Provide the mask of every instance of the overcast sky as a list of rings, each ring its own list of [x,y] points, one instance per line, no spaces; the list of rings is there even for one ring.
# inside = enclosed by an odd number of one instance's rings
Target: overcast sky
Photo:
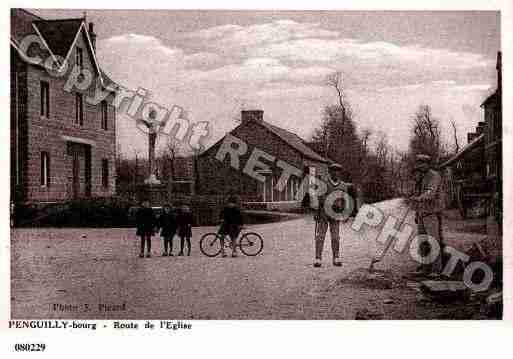
[[[96,23],[98,57],[102,67],[119,83],[131,88],[143,87],[151,92],[153,100],[167,106],[178,105],[185,109],[192,121],[211,121],[214,141],[238,124],[234,119],[242,107],[263,109],[266,121],[291,130],[307,140],[320,121],[323,107],[336,101],[335,93],[324,85],[325,75],[338,70],[344,74],[344,83],[358,129],[370,128],[376,132],[383,131],[398,149],[406,150],[411,126],[410,118],[420,104],[431,104],[434,116],[441,119],[450,141],[450,119],[457,121],[460,140],[466,143],[466,133],[474,129],[482,115],[479,105],[496,87],[495,61],[500,45],[498,12],[332,12],[179,11],[153,11],[87,10],[87,20]],[[118,116],[118,136],[124,154],[133,154],[135,148],[146,153],[146,139],[125,116]],[[83,11],[34,10],[45,18],[77,17],[83,15]]]

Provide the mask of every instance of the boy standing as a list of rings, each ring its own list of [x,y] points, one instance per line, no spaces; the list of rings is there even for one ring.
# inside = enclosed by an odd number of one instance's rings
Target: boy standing
[[[177,221],[176,214],[173,207],[167,203],[163,208],[163,213],[159,219],[159,226],[161,229],[160,235],[163,240],[164,247],[163,256],[173,256],[173,237],[175,236],[177,229]]]
[[[193,219],[191,210],[187,205],[183,205],[180,212],[177,217],[178,227],[178,233],[180,237],[181,248],[178,255],[183,257],[184,253],[184,244],[187,243],[187,256],[190,256],[191,248],[192,226]]]
[[[136,222],[137,230],[136,235],[140,236],[141,240],[140,251],[139,257],[144,257],[144,249],[146,244],[147,248],[147,252],[146,257],[151,257],[151,237],[153,236],[156,222],[155,216],[153,211],[148,200],[143,200],[142,207],[137,210],[136,217]]]

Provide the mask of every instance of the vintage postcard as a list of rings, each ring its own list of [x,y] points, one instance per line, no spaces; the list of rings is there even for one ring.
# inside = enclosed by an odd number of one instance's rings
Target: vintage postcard
[[[10,306],[9,329],[144,330],[150,328],[187,332],[197,320],[503,320],[503,190],[503,65],[500,10],[266,10],[80,9],[11,7],[9,47],[10,121]],[[18,345],[19,351],[46,348]]]

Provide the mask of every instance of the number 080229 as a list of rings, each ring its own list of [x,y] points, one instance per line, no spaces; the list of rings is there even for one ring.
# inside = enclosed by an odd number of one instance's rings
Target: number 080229
[[[15,351],[26,352],[32,352],[43,351],[46,349],[46,345],[43,343],[16,343],[14,346]]]

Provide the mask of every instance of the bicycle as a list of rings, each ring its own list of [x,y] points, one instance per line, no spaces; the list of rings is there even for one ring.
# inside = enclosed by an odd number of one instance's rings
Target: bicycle
[[[247,256],[255,256],[261,253],[263,249],[263,239],[258,233],[252,232],[247,232],[243,234],[241,230],[241,235],[237,238],[235,240],[239,239],[235,246],[239,247],[241,252]],[[220,233],[211,232],[202,236],[200,240],[200,249],[203,254],[209,257],[215,257],[220,254],[222,250],[221,245],[221,241],[222,237]],[[224,247],[231,248],[231,239],[223,241]],[[225,238],[229,235],[224,235]]]

